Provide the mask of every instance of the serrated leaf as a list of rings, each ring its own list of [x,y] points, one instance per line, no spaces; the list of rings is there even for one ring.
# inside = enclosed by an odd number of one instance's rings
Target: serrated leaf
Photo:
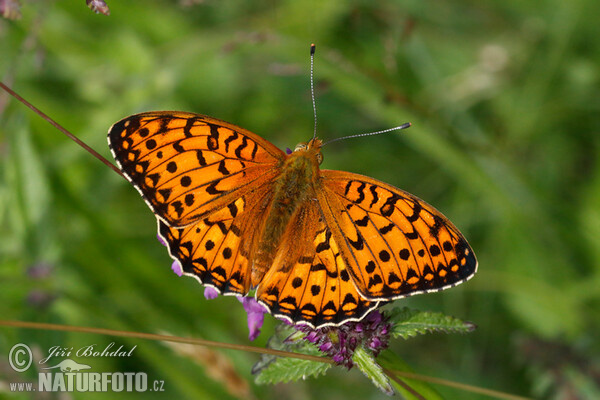
[[[453,332],[468,333],[477,327],[472,323],[463,321],[454,317],[435,312],[428,312],[405,308],[395,308],[385,314],[389,316],[392,327],[391,333],[393,337],[401,337],[405,339],[419,335],[434,332],[444,332],[448,333]]]
[[[284,382],[295,381],[301,378],[305,379],[306,377],[324,375],[328,369],[332,366],[332,364],[293,358],[285,358],[264,354],[252,369],[252,373],[256,375],[256,383],[261,384],[271,384]],[[267,347],[274,349],[301,353],[311,355],[320,356],[324,355],[316,347],[309,342],[298,340],[289,340],[295,331],[286,325],[280,324],[276,330],[274,335],[268,340]]]
[[[385,374],[370,352],[366,351],[363,346],[358,346],[354,353],[352,360],[365,375],[381,390],[386,394],[390,396],[394,394],[394,391],[389,379]]]
[[[294,332],[292,328],[284,324],[279,324],[276,328],[274,333],[267,341],[266,347],[271,349],[289,351],[294,351],[294,347],[297,346],[295,342],[286,342],[286,338],[290,337]],[[252,368],[251,374],[256,375],[261,373],[263,369],[267,368],[269,364],[275,361],[277,357],[270,354],[262,354],[260,358]]]
[[[328,369],[331,368],[332,364],[306,360],[293,358],[278,358],[263,368],[257,376],[255,381],[259,384],[272,384],[293,381],[312,376],[316,377],[325,374]]]

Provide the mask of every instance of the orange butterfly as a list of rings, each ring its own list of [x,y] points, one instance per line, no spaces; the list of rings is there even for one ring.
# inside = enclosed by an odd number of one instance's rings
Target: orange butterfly
[[[442,290],[456,285],[472,277],[477,267],[475,255],[465,239],[453,224],[434,208],[411,194],[369,177],[347,172],[320,169],[322,140],[316,139],[298,145],[289,156],[266,140],[240,127],[203,115],[180,112],[147,112],[125,118],[111,127],[108,136],[109,146],[120,168],[139,192],[157,217],[159,234],[167,242],[171,257],[181,263],[184,273],[224,294],[245,295],[256,288],[255,298],[275,316],[318,327],[360,320],[380,303],[420,293]]]

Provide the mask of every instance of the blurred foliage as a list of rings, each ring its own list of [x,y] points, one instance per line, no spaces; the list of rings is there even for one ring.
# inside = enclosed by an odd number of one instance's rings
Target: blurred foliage
[[[419,373],[519,394],[556,399],[595,398],[599,391],[600,269],[600,50],[597,0],[516,2],[512,1],[247,1],[182,0],[145,2],[110,2],[110,16],[93,14],[83,2],[23,2],[21,20],[0,20],[0,78],[110,160],[105,134],[112,122],[139,111],[173,109],[200,112],[243,126],[285,148],[310,138],[313,122],[308,79],[309,44],[318,44],[315,69],[319,136],[326,139],[391,127],[410,120],[414,127],[401,133],[340,142],[324,148],[324,167],[362,173],[398,186],[428,201],[447,215],[468,238],[480,261],[479,274],[470,282],[448,291],[401,300],[398,304],[457,316],[474,322],[479,328],[468,335],[430,335],[413,339],[410,346],[397,340],[395,350]],[[150,332],[168,331],[173,334],[246,344],[245,314],[234,297],[206,301],[197,282],[173,275],[165,249],[156,240],[154,218],[133,187],[19,103],[0,92],[0,314],[2,318]],[[1,328],[0,335],[1,371],[9,371],[5,356],[15,342],[33,344],[42,355],[51,346],[80,347],[94,343],[101,347],[113,341],[136,349],[131,359],[94,358],[93,367],[103,371],[146,371],[151,379],[164,379],[166,392],[129,396],[142,398],[236,398],[224,383],[205,371],[218,367],[177,353],[160,343],[79,334]],[[278,386],[256,386],[249,371],[258,356],[239,352],[223,352],[236,367],[228,372],[250,382],[254,398],[333,399],[385,397],[356,371],[332,371],[325,377]],[[436,386],[443,397],[477,399],[476,395]],[[34,372],[4,376],[2,382],[37,378]],[[275,324],[270,318],[256,344],[263,346]],[[71,394],[75,398],[112,398],[112,394]],[[31,267],[50,266],[48,274],[33,274]]]

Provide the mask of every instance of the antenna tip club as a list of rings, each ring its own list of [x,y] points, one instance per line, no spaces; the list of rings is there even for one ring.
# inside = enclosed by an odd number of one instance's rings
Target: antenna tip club
[[[400,129],[405,129],[410,127],[413,125],[409,122],[406,123],[400,126]]]
[[[311,45],[310,54],[313,55],[315,54],[315,49],[316,47],[314,43],[312,44]]]

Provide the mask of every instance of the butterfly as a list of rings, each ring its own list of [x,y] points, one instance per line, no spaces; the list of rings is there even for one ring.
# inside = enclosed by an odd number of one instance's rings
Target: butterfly
[[[180,262],[184,274],[218,290],[222,294],[244,296],[253,291],[257,300],[275,316],[299,324],[307,324],[313,327],[336,326],[349,321],[358,321],[382,303],[415,294],[442,290],[466,281],[476,272],[477,262],[472,249],[457,228],[437,210],[412,194],[366,176],[348,172],[320,169],[322,141],[317,138],[298,144],[292,154],[287,154],[265,139],[238,126],[200,114],[158,111],[132,115],[114,124],[108,134],[109,147],[120,169],[142,196],[157,218],[159,234],[168,245],[170,256]]]

